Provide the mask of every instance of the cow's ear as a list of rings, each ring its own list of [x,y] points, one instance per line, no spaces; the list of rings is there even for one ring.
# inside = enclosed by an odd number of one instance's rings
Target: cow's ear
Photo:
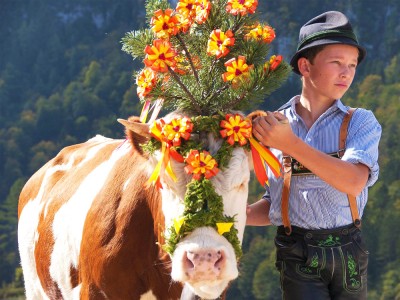
[[[254,111],[248,114],[247,117],[248,118],[251,120],[253,120],[258,117],[261,116],[265,116],[268,114],[264,111],[260,110],[255,110],[257,111]]]
[[[147,124],[140,122],[139,117],[138,117],[132,116],[134,117],[131,117],[127,120],[121,119],[117,119],[117,121],[125,126],[125,132],[127,137],[133,146],[139,153],[144,154],[140,145],[145,143],[149,140],[151,136],[149,130],[149,124]]]

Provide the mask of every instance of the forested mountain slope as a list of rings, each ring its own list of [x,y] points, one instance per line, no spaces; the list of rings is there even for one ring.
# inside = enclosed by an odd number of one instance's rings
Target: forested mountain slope
[[[27,178],[66,145],[82,142],[96,134],[117,138],[124,137],[123,129],[115,119],[139,113],[141,108],[133,82],[132,72],[142,63],[134,61],[121,50],[121,40],[126,32],[145,26],[144,0],[0,0],[0,264],[0,299],[9,299],[21,292],[22,287],[16,236],[18,195]],[[396,0],[375,1],[371,0],[267,0],[258,2],[267,22],[276,29],[277,38],[271,53],[283,54],[288,61],[296,47],[299,27],[308,19],[327,10],[341,10],[350,17],[361,43],[368,51],[367,59],[359,68],[353,88],[342,100],[348,105],[365,107],[374,111],[383,128],[383,134],[380,149],[381,178],[370,191],[370,197],[363,224],[371,254],[369,275],[370,299],[400,299],[400,98],[400,2]],[[241,263],[242,275],[231,288],[228,299],[280,299],[277,274],[274,268],[273,228],[247,228],[244,246],[245,256]],[[299,91],[299,78],[293,74],[283,87],[266,99],[262,109],[275,109]],[[255,181],[251,190],[251,200],[255,201],[262,193]]]

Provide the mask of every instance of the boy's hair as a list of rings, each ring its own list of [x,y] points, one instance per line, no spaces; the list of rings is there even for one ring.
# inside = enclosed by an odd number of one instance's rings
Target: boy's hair
[[[303,57],[310,61],[311,64],[313,64],[314,59],[318,53],[322,51],[326,46],[327,45],[321,45],[313,47],[312,47],[303,51],[299,57],[299,58]]]

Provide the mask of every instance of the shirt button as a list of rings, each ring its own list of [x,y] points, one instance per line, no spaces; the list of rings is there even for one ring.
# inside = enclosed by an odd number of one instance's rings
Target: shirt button
[[[307,138],[307,141],[310,142],[311,140],[311,138]]]

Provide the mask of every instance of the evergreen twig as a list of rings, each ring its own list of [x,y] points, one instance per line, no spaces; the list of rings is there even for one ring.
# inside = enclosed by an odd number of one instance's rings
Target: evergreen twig
[[[188,96],[197,113],[200,114],[202,113],[201,107],[199,105],[192,94],[183,83],[180,79],[178,75],[168,66],[168,69],[173,78],[184,91]]]
[[[188,59],[193,72],[195,78],[200,88],[200,82],[198,74],[193,62],[190,52],[186,46],[185,42],[184,41],[181,37],[180,34],[177,34],[176,37],[180,43],[183,48]]]

